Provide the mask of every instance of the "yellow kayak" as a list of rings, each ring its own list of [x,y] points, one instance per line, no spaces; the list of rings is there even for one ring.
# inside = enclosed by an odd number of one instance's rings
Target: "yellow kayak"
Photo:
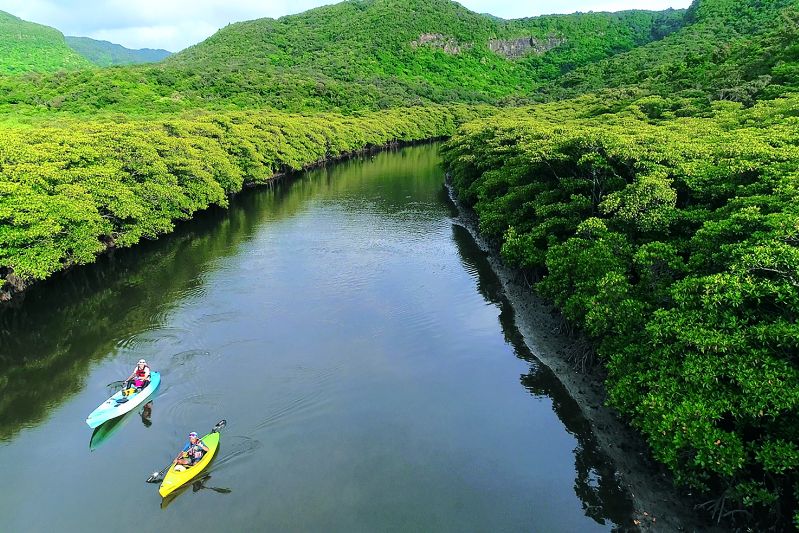
[[[198,463],[181,471],[175,471],[176,462],[173,462],[165,476],[159,488],[159,494],[164,498],[199,475],[209,464],[218,449],[220,434],[216,432],[212,432],[200,439],[208,448],[208,452],[202,457]]]

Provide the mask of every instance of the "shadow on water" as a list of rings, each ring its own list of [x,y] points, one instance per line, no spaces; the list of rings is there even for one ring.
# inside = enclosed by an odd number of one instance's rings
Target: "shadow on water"
[[[160,509],[165,510],[173,502],[181,496],[189,491],[190,487],[192,493],[196,493],[202,490],[206,490],[218,493],[219,494],[229,494],[233,492],[231,488],[216,487],[208,485],[208,481],[210,481],[211,477],[210,473],[204,473],[200,478],[193,482],[189,483],[173,492],[163,499],[160,504]]]
[[[555,413],[567,429],[579,442],[574,452],[576,476],[574,490],[581,501],[586,515],[602,525],[609,521],[616,524],[628,523],[633,511],[633,504],[628,494],[620,485],[615,468],[601,452],[590,427],[579,406],[551,370],[536,359],[527,347],[515,324],[513,308],[504,295],[501,284],[482,251],[467,230],[458,225],[453,225],[453,237],[465,268],[474,275],[478,290],[486,300],[498,306],[500,310],[499,318],[506,341],[512,346],[517,357],[530,363],[530,372],[520,376],[520,382],[533,396],[550,398]]]

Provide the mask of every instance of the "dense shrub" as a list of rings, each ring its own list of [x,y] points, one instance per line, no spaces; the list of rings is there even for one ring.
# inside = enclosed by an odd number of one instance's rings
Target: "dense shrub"
[[[350,117],[329,114],[309,117],[272,112],[205,114],[141,121],[94,121],[63,120],[55,126],[3,126],[0,147],[0,276],[22,281],[40,279],[73,264],[89,263],[108,246],[128,246],[170,231],[176,221],[188,219],[197,211],[213,205],[226,206],[228,197],[247,184],[261,183],[277,173],[294,170],[369,147],[400,141],[415,141],[450,135],[458,124],[487,111],[469,108],[428,106]]]
[[[799,171],[799,97],[759,104],[745,111],[740,104],[718,103],[709,117],[653,120],[639,111],[653,101],[635,103],[625,112],[581,119],[550,105],[512,112],[464,125],[443,152],[459,196],[478,212],[481,230],[497,241],[506,261],[540,276],[536,290],[555,301],[571,324],[578,325],[593,342],[608,371],[609,400],[645,434],[655,457],[670,468],[678,481],[719,499],[716,514],[739,519],[751,512],[764,524],[784,523],[796,510],[799,485]]]

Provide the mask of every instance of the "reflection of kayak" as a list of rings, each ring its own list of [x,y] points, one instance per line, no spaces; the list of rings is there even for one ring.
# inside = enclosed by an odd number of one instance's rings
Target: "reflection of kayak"
[[[126,397],[128,401],[124,401],[123,391],[119,391],[99,406],[87,417],[86,422],[91,428],[95,428],[107,421],[127,413],[133,410],[138,406],[145,402],[159,386],[161,380],[159,372],[152,372],[150,375],[150,383],[143,389],[139,392]]]
[[[160,509],[165,509],[176,499],[183,494],[195,483],[199,483],[204,478],[201,476],[195,481],[191,481],[177,488],[166,496],[162,498],[160,505]]]
[[[110,420],[101,424],[101,425],[94,429],[90,441],[90,451],[93,451],[97,449],[115,434],[124,426],[128,423],[131,418],[140,414],[135,411],[130,411],[124,415]],[[154,396],[151,396],[148,400],[148,402],[152,400]],[[146,421],[144,426],[147,426]]]
[[[199,439],[207,446],[209,450],[200,460],[197,464],[182,471],[176,471],[174,461],[169,468],[159,489],[159,494],[164,498],[179,488],[197,477],[210,463],[218,448],[220,435],[215,431]]]
[[[125,415],[105,422],[95,428],[90,440],[90,451],[94,451],[98,448],[107,440],[126,424],[133,412],[130,412]]]

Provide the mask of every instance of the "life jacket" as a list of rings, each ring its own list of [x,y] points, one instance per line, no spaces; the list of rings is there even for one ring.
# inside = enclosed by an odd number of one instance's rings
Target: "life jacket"
[[[205,453],[201,446],[200,446],[203,442],[198,440],[197,444],[195,446],[194,445],[192,450],[190,450],[193,454],[194,460],[195,462],[200,460],[204,454]]]
[[[188,449],[184,454],[191,460],[193,464],[197,462],[201,459],[205,452],[202,448],[200,444],[205,445],[199,439],[195,445],[191,445],[191,443],[187,444]]]
[[[137,365],[135,372],[135,375],[140,378],[144,378],[147,374],[146,370],[147,371],[149,371],[149,367],[145,365],[143,368],[139,369]]]

